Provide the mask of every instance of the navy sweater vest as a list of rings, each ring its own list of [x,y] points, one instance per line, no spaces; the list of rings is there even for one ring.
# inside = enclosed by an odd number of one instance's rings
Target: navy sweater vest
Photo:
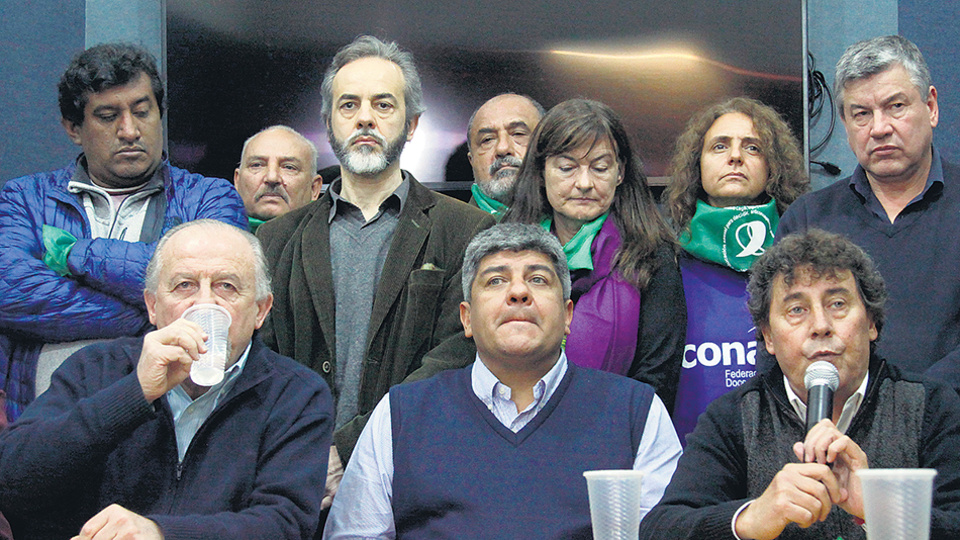
[[[631,379],[568,364],[568,370],[548,404],[516,435],[501,424],[471,390],[471,367],[446,371],[424,381],[393,387],[390,392],[394,456],[393,507],[398,539],[421,538],[592,538],[586,482],[581,473],[591,469],[632,469],[653,396],[652,387]]]

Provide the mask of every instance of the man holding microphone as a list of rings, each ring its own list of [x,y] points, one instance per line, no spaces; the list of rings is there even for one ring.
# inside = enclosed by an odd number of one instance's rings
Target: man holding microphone
[[[861,468],[937,468],[931,517],[931,540],[960,538],[960,465],[955,457],[960,438],[960,399],[950,387],[901,372],[873,352],[884,323],[885,286],[868,255],[842,236],[813,229],[804,234],[785,237],[755,262],[748,287],[750,311],[766,350],[777,358],[776,366],[714,402],[700,419],[660,504],[647,515],[641,527],[641,538],[807,539],[864,538],[862,491],[855,472]],[[836,368],[838,377],[831,407],[817,406],[804,382],[809,367],[817,362],[826,362]],[[804,421],[809,406],[830,412],[808,431]]]

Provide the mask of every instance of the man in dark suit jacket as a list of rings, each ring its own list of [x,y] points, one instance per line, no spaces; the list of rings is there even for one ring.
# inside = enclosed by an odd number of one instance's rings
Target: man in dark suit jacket
[[[277,292],[274,311],[265,327],[264,337],[270,347],[305,364],[324,376],[334,391],[337,411],[335,443],[331,449],[325,506],[330,504],[342,471],[342,463],[348,460],[370,411],[391,386],[401,382],[421,366],[421,357],[442,340],[458,332],[458,304],[462,300],[459,271],[465,247],[476,232],[493,224],[493,219],[482,211],[425,188],[398,165],[404,143],[412,138],[423,110],[420,81],[411,55],[395,45],[364,35],[337,52],[322,84],[323,116],[332,148],[341,164],[340,176],[319,200],[263,225],[257,232],[265,247]],[[416,376],[424,376],[446,367],[433,362]]]

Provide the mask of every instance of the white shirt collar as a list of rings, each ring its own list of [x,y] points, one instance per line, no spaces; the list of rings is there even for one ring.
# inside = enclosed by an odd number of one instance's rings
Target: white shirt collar
[[[477,355],[471,371],[471,380],[473,392],[505,426],[516,432],[529,422],[547,403],[559,385],[567,370],[567,360],[562,349],[560,356],[554,365],[534,386],[534,401],[523,411],[517,412],[515,405],[511,399],[511,389],[502,383],[495,376]]]
[[[870,373],[866,373],[861,384],[855,392],[846,400],[837,423],[837,428],[841,433],[845,433],[849,427],[855,414],[862,403],[864,399]],[[783,380],[788,400],[802,421],[806,420],[807,405],[794,393],[786,376],[784,375]]]

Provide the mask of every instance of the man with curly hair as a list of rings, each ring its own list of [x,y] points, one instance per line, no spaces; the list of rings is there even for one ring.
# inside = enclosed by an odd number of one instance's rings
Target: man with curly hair
[[[701,416],[660,503],[648,513],[641,525],[642,540],[716,539],[795,540],[816,539],[865,539],[862,489],[855,471],[868,468],[936,468],[930,526],[931,540],[950,540],[960,537],[960,465],[955,457],[960,435],[960,397],[945,384],[902,371],[875,354],[875,344],[885,327],[884,306],[886,295],[884,281],[865,252],[841,235],[815,229],[781,239],[754,263],[748,285],[750,314],[757,328],[757,339],[776,360],[776,365],[714,401]],[[815,362],[828,362],[835,367],[839,376],[830,414],[808,430],[805,421],[809,402],[804,380],[807,368]]]

